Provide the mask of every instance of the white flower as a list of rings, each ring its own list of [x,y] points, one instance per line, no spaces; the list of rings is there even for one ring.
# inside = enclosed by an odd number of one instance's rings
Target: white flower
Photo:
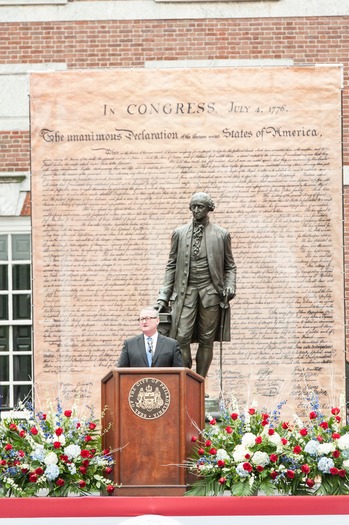
[[[268,434],[267,438],[269,442],[273,444],[277,447],[279,447],[281,444],[281,439],[280,435],[276,432],[274,434],[270,435]]]
[[[32,452],[31,457],[34,461],[35,460],[42,462],[44,459],[44,449],[43,445],[39,445],[41,444],[37,445],[34,451]]]
[[[247,448],[251,447],[255,445],[255,441],[256,437],[253,433],[248,432],[242,436],[242,445],[243,445]]]
[[[76,472],[76,468],[75,464],[68,464],[68,468],[71,474],[74,475]]]
[[[73,444],[71,444],[64,448],[64,453],[67,457],[68,455],[68,459],[72,459],[76,458],[80,455],[81,451],[81,450],[80,446]]]
[[[342,465],[345,470],[349,470],[349,460],[344,460],[342,464]]]
[[[347,433],[346,433],[338,439],[337,444],[338,442],[338,448],[341,450],[345,450],[349,449],[349,434]]]
[[[49,452],[45,457],[44,462],[47,466],[50,465],[55,465],[58,463],[58,459],[57,455],[53,452]]]
[[[334,443],[322,443],[324,444],[319,444],[318,449],[318,453],[319,455],[328,454],[334,451],[335,450],[335,446]]]
[[[48,465],[44,472],[47,479],[51,481],[55,480],[59,475],[59,469],[56,464],[52,464],[54,463]]]
[[[241,462],[246,461],[245,455],[249,453],[249,452],[242,444],[236,446],[233,452],[233,457],[235,462],[237,463]]]
[[[244,478],[249,476],[249,472],[244,469],[243,467],[243,463],[241,463],[236,467],[236,471],[239,476]]]
[[[56,441],[60,442],[62,446],[63,445],[64,446],[66,442],[66,438],[65,438],[64,434],[61,435],[56,437]]]
[[[270,463],[269,455],[267,453],[260,451],[256,451],[251,460],[252,463],[257,466],[261,466],[264,467]]]
[[[305,452],[311,455],[315,455],[314,456],[318,453],[319,444],[318,442],[314,440],[310,440],[306,445],[304,449]]]
[[[217,452],[216,456],[217,460],[224,460],[222,461],[229,459],[229,454],[223,449],[218,449]]]
[[[318,467],[321,472],[326,473],[330,473],[330,470],[333,466],[334,468],[334,463],[332,459],[330,458],[323,457],[319,460],[318,465]]]

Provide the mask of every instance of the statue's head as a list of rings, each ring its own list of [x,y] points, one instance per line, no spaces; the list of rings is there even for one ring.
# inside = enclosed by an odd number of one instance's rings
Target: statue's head
[[[199,204],[197,203],[204,204],[207,208],[208,212],[212,211],[215,209],[215,205],[212,199],[207,193],[203,192],[198,192],[192,195],[190,203],[189,208],[192,211],[193,204]]]

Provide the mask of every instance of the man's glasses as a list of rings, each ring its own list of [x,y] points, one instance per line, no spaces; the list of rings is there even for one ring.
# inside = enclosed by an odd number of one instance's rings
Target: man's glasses
[[[148,317],[143,317],[139,318],[139,322],[147,322],[151,319],[157,319],[157,316],[152,316],[154,317],[146,316]]]

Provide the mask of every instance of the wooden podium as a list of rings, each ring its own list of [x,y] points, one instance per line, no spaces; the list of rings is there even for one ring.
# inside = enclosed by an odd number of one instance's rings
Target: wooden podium
[[[182,496],[187,488],[187,475],[183,463],[191,453],[194,444],[191,440],[192,436],[197,436],[205,423],[204,378],[189,369],[183,368],[119,368],[112,371],[102,379],[102,411],[107,407],[102,423],[103,430],[110,428],[103,436],[103,447],[115,451],[114,456],[115,462],[113,476],[115,482],[122,484],[122,489],[114,491],[116,496]]]

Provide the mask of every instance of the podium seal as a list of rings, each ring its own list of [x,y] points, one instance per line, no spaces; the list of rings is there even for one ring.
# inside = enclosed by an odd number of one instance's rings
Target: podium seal
[[[143,378],[135,383],[130,390],[128,399],[131,410],[139,417],[143,419],[156,419],[162,416],[168,409],[170,405],[170,392],[166,385],[161,381],[155,378]]]

